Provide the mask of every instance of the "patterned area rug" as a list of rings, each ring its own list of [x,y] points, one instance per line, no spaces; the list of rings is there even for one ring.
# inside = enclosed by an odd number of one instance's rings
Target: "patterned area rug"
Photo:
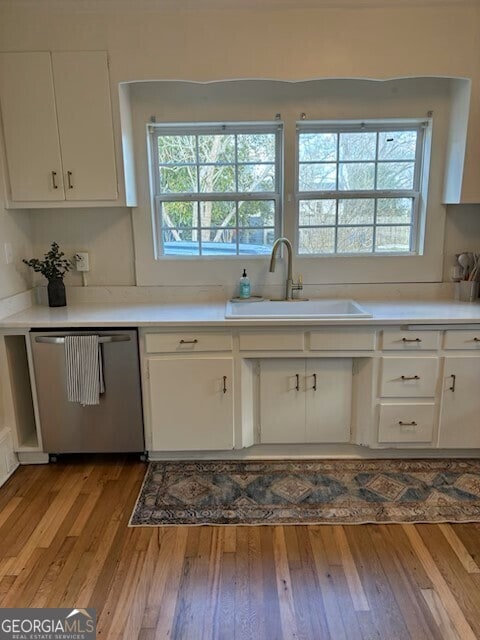
[[[334,524],[440,522],[480,522],[480,460],[358,460],[214,462],[150,462],[130,523],[131,526],[250,524]]]

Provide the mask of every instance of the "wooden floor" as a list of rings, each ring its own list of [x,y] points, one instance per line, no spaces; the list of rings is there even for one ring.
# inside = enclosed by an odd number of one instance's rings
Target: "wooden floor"
[[[151,640],[155,638],[249,640],[296,638],[323,640],[442,638],[465,640],[480,638],[480,525],[400,525],[128,528],[127,524],[146,468],[140,462],[95,460],[20,468],[0,491],[0,607],[96,607],[98,619],[98,639]]]

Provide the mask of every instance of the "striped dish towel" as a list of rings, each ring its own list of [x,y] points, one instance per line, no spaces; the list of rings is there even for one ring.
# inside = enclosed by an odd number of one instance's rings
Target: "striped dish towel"
[[[80,403],[82,406],[99,404],[101,394],[105,391],[103,375],[103,367],[101,350],[98,335],[83,335],[79,336],[65,336],[65,352],[67,397],[70,402]]]

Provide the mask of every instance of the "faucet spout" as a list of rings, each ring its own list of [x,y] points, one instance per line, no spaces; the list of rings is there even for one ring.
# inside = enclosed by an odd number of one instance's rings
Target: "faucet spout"
[[[304,286],[300,283],[294,284],[292,275],[293,269],[293,251],[291,243],[289,239],[285,237],[280,237],[273,244],[270,262],[269,271],[274,273],[276,265],[276,256],[280,245],[285,244],[287,251],[287,270],[286,287],[285,300],[293,300],[293,290],[301,290]]]

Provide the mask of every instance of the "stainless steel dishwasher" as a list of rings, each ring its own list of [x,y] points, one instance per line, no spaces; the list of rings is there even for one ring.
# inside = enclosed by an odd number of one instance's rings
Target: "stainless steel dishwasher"
[[[102,330],[34,331],[30,333],[41,429],[44,452],[51,454],[69,453],[144,452],[144,442],[140,374],[137,331],[133,329]],[[84,406],[68,401],[66,390],[66,374],[64,344],[66,335],[92,335],[98,335],[103,363],[105,391],[100,395],[100,405]]]

